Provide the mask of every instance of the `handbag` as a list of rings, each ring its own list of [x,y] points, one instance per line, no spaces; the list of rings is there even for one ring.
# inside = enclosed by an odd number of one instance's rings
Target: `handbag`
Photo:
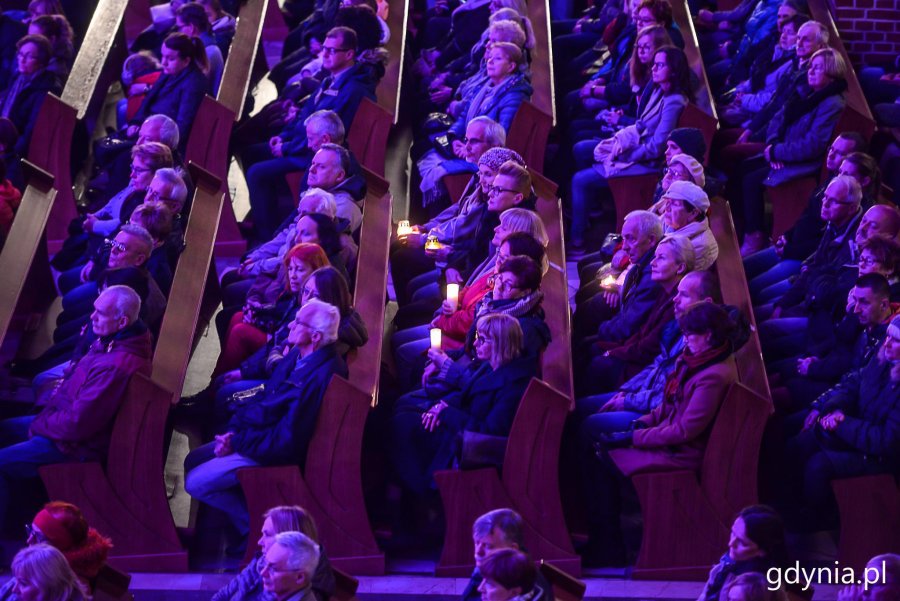
[[[508,437],[491,435],[470,431],[462,431],[461,436],[461,443],[459,465],[460,469],[475,469],[485,467],[493,467],[502,468],[507,444]]]

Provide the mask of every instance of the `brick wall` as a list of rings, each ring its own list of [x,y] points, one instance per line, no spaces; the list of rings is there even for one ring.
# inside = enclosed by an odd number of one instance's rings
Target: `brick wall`
[[[896,0],[835,0],[836,7],[835,16],[836,25],[853,63],[857,65],[864,63],[892,62],[900,52],[900,2]]]

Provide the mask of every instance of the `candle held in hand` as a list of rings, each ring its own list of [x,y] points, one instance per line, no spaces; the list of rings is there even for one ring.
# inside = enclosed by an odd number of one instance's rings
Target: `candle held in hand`
[[[409,235],[412,233],[412,229],[408,220],[402,220],[398,222],[397,233],[398,239]]]
[[[438,350],[441,348],[441,335],[442,333],[440,328],[432,328],[430,331],[431,348]]]
[[[442,246],[437,237],[438,236],[429,235],[426,240],[425,247],[426,250],[439,250]]]
[[[447,301],[452,305],[452,309],[454,312],[458,308],[459,288],[459,284],[449,283],[447,286]]]

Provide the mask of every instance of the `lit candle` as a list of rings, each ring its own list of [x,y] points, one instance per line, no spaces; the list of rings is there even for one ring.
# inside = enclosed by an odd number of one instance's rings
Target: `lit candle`
[[[412,233],[412,229],[408,220],[402,220],[398,222],[397,233],[397,237],[404,237],[409,235]]]
[[[447,286],[447,301],[451,304],[453,312],[457,309],[458,305],[459,289],[459,284],[453,283],[448,283]]]
[[[431,235],[426,239],[425,250],[438,250],[441,248],[441,244],[436,236]]]
[[[613,275],[609,274],[601,280],[601,285],[603,288],[610,289],[615,287],[616,282],[617,278]]]
[[[442,333],[440,328],[432,328],[430,331],[431,348],[438,350],[441,348],[441,333]]]

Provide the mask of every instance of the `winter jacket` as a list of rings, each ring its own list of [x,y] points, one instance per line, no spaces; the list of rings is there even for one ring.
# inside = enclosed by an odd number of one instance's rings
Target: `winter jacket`
[[[822,238],[826,225],[821,216],[821,208],[825,190],[832,177],[827,177],[825,182],[816,188],[811,195],[806,208],[803,213],[790,229],[785,232],[786,243],[784,248],[783,259],[797,260],[801,261],[805,260],[813,254]]]
[[[62,94],[62,87],[56,75],[50,71],[45,69],[33,75],[31,79],[19,90],[14,99],[9,100],[11,103],[7,117],[15,126],[19,134],[15,147],[16,154],[22,157],[27,157],[31,138],[44,99],[47,93],[52,93],[58,96]],[[0,108],[7,103],[6,95],[14,92],[22,75],[18,74],[10,80],[0,102]]]
[[[164,114],[174,120],[178,126],[180,135],[180,148],[185,149],[193,122],[209,87],[209,79],[193,62],[187,67],[175,75],[163,74],[151,89],[130,123],[138,126],[148,117],[155,114]]]
[[[15,213],[20,203],[22,195],[20,191],[14,187],[12,183],[8,180],[0,181],[0,240],[2,240],[8,235],[14,219]]]
[[[764,557],[757,557],[742,561],[734,561],[726,552],[717,564],[713,566],[703,590],[698,598],[698,601],[727,601],[728,591],[731,582],[740,575],[746,573],[756,573],[764,576],[773,565],[771,561]]]
[[[212,601],[271,601],[272,597],[263,590],[259,564],[263,557],[259,552],[244,569],[224,587],[213,595]],[[336,585],[333,570],[323,549],[318,564],[312,578],[312,590],[316,601],[329,601],[336,591]]]
[[[835,327],[835,344],[830,348],[816,349],[818,360],[809,364],[807,375],[810,379],[826,382],[838,382],[844,374],[863,367],[878,351],[885,338],[887,331],[887,324],[881,324],[868,328],[863,328],[855,314],[849,314]]]
[[[461,598],[462,601],[481,601],[481,594],[478,590],[483,578],[478,568],[475,568],[470,579],[463,592]],[[555,598],[553,594],[552,587],[540,571],[537,570],[534,589],[540,593],[532,597],[530,601],[551,601]]]
[[[675,361],[684,349],[684,339],[677,322],[674,319],[664,326],[660,334],[660,352],[648,366],[620,386],[619,391],[623,396],[626,410],[642,413],[648,413],[658,405],[662,400],[667,379],[674,369]]]
[[[234,432],[232,447],[235,452],[262,465],[277,465],[281,464],[304,465],[307,448],[314,431],[317,418],[327,387],[333,375],[348,376],[347,364],[337,351],[337,346],[333,343],[322,347],[305,357],[300,358],[299,349],[295,348],[279,363],[264,389],[254,400],[243,405],[229,422],[228,431]]]
[[[345,130],[349,132],[355,115],[362,99],[367,98],[375,102],[375,88],[377,83],[372,77],[365,65],[357,63],[339,75],[336,79],[330,76],[325,78],[317,89],[307,98],[295,119],[285,127],[280,136],[283,140],[282,153],[287,156],[298,156],[308,149],[304,122],[308,116],[319,110],[330,110],[338,114],[344,124]]]
[[[477,116],[486,116],[497,122],[508,132],[517,111],[522,102],[529,99],[533,93],[533,89],[525,76],[519,73],[508,76],[496,86],[489,84],[483,87],[469,100],[465,101],[459,112],[460,116],[448,130],[459,139],[464,138],[466,125]]]
[[[665,292],[656,282],[652,281],[650,263],[654,255],[654,249],[651,249],[631,268],[625,278],[621,291],[621,304],[619,312],[610,319],[600,324],[597,334],[599,340],[618,342],[624,341],[637,332],[643,322],[655,304],[657,298]]]
[[[659,295],[637,331],[623,343],[607,349],[608,356],[626,363],[626,373],[629,377],[653,361],[658,352],[663,328],[674,319],[674,312],[673,299],[678,290],[674,288],[670,292]],[[601,343],[601,348],[606,348]]]
[[[38,403],[45,406],[32,423],[31,434],[45,437],[53,441],[62,452],[74,459],[85,461],[104,458],[108,450],[115,418],[123,401],[131,376],[136,373],[149,374],[151,365],[151,336],[143,322],[138,321],[118,333],[95,340],[85,355],[70,365],[59,385],[51,390]]]
[[[633,447],[610,451],[610,456],[626,477],[641,472],[680,469],[696,470],[701,466],[706,444],[718,411],[730,386],[738,380],[734,355],[729,355],[726,359],[708,366],[686,377],[686,381],[678,383],[682,393],[678,403],[669,395],[648,415],[639,419],[648,427],[634,431]]]
[[[704,271],[710,268],[715,262],[718,256],[718,244],[710,228],[708,219],[705,218],[701,221],[694,221],[675,231],[666,231],[667,234],[687,237],[693,246],[695,258],[694,270],[699,271]]]

